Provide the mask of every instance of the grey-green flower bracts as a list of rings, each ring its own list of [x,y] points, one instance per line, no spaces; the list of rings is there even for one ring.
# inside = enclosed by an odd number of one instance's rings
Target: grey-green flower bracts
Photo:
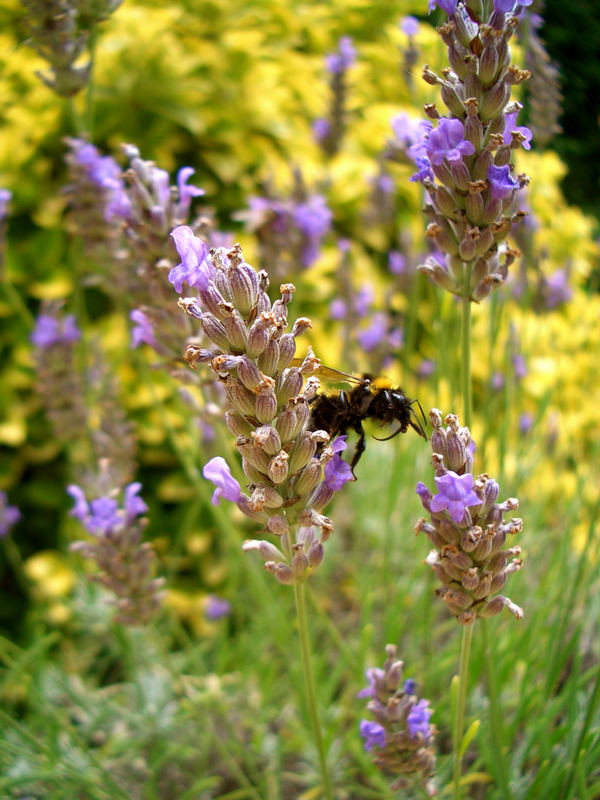
[[[496,594],[503,588],[509,575],[522,567],[520,546],[503,549],[508,536],[518,534],[522,529],[522,520],[518,518],[503,520],[503,514],[519,507],[515,497],[498,504],[499,485],[485,473],[475,478],[471,472],[474,443],[467,428],[460,426],[458,417],[450,414],[445,417],[447,428],[442,427],[442,414],[436,408],[429,414],[433,429],[431,440],[437,494],[433,494],[422,482],[417,485],[417,492],[430,516],[429,520],[422,518],[417,522],[416,531],[425,533],[435,547],[426,559],[443,585],[436,591],[461,624],[470,624],[478,617],[491,617],[507,607],[519,620],[523,617],[522,609],[505,596]]]

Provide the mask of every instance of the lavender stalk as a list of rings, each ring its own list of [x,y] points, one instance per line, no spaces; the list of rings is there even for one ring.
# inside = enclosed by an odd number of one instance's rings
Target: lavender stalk
[[[262,524],[266,532],[277,538],[277,544],[265,539],[244,541],[243,550],[260,554],[265,568],[282,584],[293,585],[294,589],[308,708],[320,762],[325,797],[334,798],[317,709],[305,597],[305,582],[323,560],[325,543],[333,530],[332,522],[320,512],[352,474],[338,453],[346,447],[342,436],[330,443],[327,431],[309,431],[309,403],[320,383],[312,375],[320,363],[310,352],[299,366],[291,366],[296,350],[296,338],[311,326],[307,318],[296,319],[289,333],[287,309],[295,290],[292,284],[282,284],[280,298],[272,303],[267,295],[268,281],[266,271],[257,272],[244,261],[240,246],[212,251],[184,225],[171,233],[182,262],[173,269],[168,278],[179,290],[184,283],[197,289],[197,297],[180,298],[180,308],[199,322],[203,335],[213,343],[213,350],[190,343],[184,356],[189,365],[208,364],[224,387],[229,408],[224,416],[228,429],[235,436],[250,494],[245,494],[222,457],[210,459],[202,473],[217,486],[212,501],[217,504],[221,497],[235,503],[247,517]]]

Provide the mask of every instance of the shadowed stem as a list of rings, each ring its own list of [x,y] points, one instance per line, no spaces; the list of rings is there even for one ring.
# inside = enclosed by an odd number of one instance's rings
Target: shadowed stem
[[[310,720],[314,738],[318,753],[323,783],[323,789],[326,800],[334,800],[332,784],[327,765],[325,750],[317,707],[315,679],[312,664],[306,604],[306,588],[304,582],[294,582],[293,586],[301,648],[302,662],[305,685],[306,697]]]
[[[464,723],[471,644],[474,624],[468,624],[463,627],[462,634],[458,681],[458,688],[453,728],[453,800],[460,800],[461,794],[461,789],[460,785],[462,757],[461,747],[463,736]]]

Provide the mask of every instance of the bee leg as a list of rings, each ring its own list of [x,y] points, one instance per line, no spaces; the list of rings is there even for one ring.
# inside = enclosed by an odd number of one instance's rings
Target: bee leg
[[[355,479],[354,469],[366,448],[365,433],[361,422],[359,421],[352,427],[359,437],[358,439],[353,457],[350,465],[352,473]]]

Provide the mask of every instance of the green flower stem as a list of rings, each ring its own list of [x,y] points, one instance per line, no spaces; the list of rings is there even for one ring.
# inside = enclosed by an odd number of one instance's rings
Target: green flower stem
[[[462,758],[461,747],[463,736],[470,655],[473,630],[473,624],[468,624],[463,627],[461,645],[458,680],[458,688],[456,706],[454,710],[453,733],[453,800],[460,800],[461,796],[461,786],[460,788]]]
[[[318,753],[322,776],[324,793],[326,800],[334,800],[332,784],[327,765],[325,750],[317,707],[316,689],[311,657],[311,651],[306,603],[306,587],[304,581],[293,584],[301,651],[307,705],[314,738]]]
[[[465,266],[465,290],[462,299],[461,336],[461,384],[463,400],[463,405],[464,425],[470,428],[472,416],[472,392],[471,369],[471,302],[469,289],[471,280],[472,264],[468,262]]]

